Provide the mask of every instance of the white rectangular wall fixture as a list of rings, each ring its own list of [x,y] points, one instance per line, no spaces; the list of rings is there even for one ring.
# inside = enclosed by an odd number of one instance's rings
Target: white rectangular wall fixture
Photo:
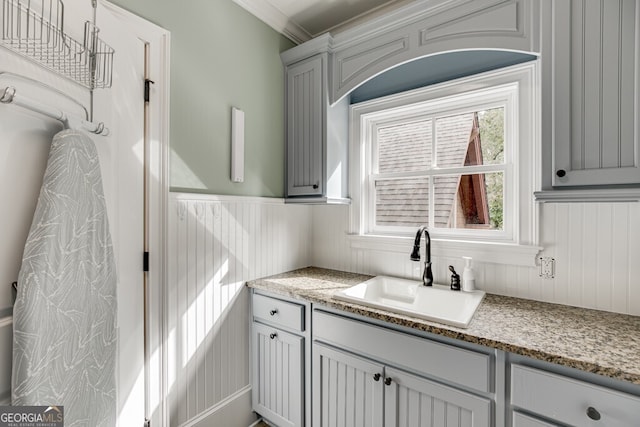
[[[240,183],[244,181],[244,134],[245,112],[232,106],[232,127],[231,150],[231,180],[234,182]]]

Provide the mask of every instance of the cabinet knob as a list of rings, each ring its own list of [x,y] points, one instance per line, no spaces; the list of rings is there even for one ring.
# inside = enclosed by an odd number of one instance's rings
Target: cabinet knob
[[[374,382],[375,380],[376,382],[380,380],[381,376],[380,372],[373,375]]]
[[[601,414],[596,409],[592,407],[588,407],[586,413],[589,418],[593,420],[597,421],[601,419]]]
[[[276,309],[274,309],[270,311],[270,315],[273,316],[278,313],[278,310]]]
[[[276,338],[277,337],[277,333],[273,332],[275,333],[272,333],[269,335],[272,340]]]
[[[556,175],[561,178],[565,176],[566,176],[566,171],[564,169],[560,169],[556,171]]]
[[[388,386],[391,385],[392,381],[393,380],[389,377],[387,377],[386,379],[385,377],[384,384]]]
[[[319,187],[319,185],[318,184],[314,184],[313,187],[313,189],[318,189]]]

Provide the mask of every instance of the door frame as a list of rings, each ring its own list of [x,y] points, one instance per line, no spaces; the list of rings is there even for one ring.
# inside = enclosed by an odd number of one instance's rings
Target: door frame
[[[146,291],[146,318],[145,345],[149,350],[145,356],[145,415],[154,427],[168,425],[168,408],[166,404],[167,388],[167,349],[165,345],[167,330],[166,318],[162,315],[165,310],[167,245],[166,246],[169,187],[170,64],[170,32],[106,0],[99,0],[100,7],[104,7],[122,22],[134,34],[147,45],[149,78],[153,83],[150,87],[150,100],[145,111],[145,118],[147,125],[146,165],[145,169],[147,208],[146,227],[148,231],[149,269],[146,282],[149,284]]]

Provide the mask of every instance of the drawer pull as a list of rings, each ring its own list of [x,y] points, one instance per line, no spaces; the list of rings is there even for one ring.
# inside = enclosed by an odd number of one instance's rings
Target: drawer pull
[[[380,372],[373,375],[373,377],[374,381],[378,382],[380,380],[381,376]]]
[[[277,337],[277,333],[273,332],[275,333],[272,333],[269,335],[272,340],[276,338]]]
[[[589,418],[593,420],[597,421],[601,419],[601,414],[596,409],[592,407],[588,407],[586,413]]]
[[[270,315],[273,316],[278,313],[278,310],[276,309],[274,309],[270,311]]]
[[[389,377],[387,377],[386,379],[385,377],[384,384],[388,386],[391,385],[392,381],[393,380]]]

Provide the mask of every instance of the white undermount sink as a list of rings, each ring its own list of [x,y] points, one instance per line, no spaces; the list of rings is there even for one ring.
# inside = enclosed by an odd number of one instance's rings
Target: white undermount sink
[[[462,328],[467,327],[486,292],[476,290],[472,292],[452,291],[449,286],[435,285],[431,287],[423,286],[421,282],[398,278],[383,276],[377,276],[367,281],[338,292],[334,294],[334,298],[345,301],[429,320]]]

